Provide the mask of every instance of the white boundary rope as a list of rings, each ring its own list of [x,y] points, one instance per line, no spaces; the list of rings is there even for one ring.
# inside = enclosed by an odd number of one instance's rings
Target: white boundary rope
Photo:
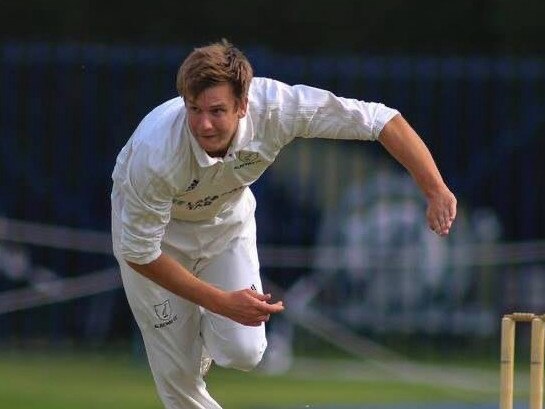
[[[109,233],[74,228],[56,226],[10,219],[0,217],[0,241],[20,243],[60,249],[100,254],[111,254],[111,237]],[[486,244],[473,243],[453,246],[449,253],[447,266],[454,267],[511,265],[545,262],[545,240],[510,243]],[[264,267],[289,268],[305,268],[336,269],[343,266],[339,263],[357,249],[348,249],[341,247],[292,247],[260,246],[259,252],[260,258],[260,264]],[[392,264],[387,267],[396,268],[402,267],[395,264],[404,261],[392,256]],[[320,265],[316,266],[317,255],[320,255]],[[361,267],[374,267],[371,263]],[[409,247],[402,251],[412,251]],[[417,251],[416,245],[413,251]],[[372,258],[369,262],[374,263]],[[380,267],[385,268],[382,263]]]
[[[8,313],[70,300],[97,294],[116,289],[121,288],[121,280],[117,268],[111,268],[94,272],[78,277],[54,280],[46,282],[30,287],[2,292],[0,294],[0,315]]]
[[[55,226],[46,224],[29,222],[4,218],[0,218],[0,240],[68,250],[72,250],[92,253],[105,254],[111,254],[111,238],[110,234],[100,232],[67,227]]]

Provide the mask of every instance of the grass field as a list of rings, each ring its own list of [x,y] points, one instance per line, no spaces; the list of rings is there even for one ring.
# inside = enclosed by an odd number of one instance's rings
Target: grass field
[[[161,405],[156,396],[151,376],[145,363],[123,354],[44,354],[4,352],[0,354],[0,408],[21,409],[102,409],[106,408],[125,409],[160,409]],[[494,401],[496,396],[490,391],[471,391],[436,385],[432,382],[420,383],[389,380],[385,377],[371,376],[373,371],[357,371],[358,364],[343,368],[324,361],[320,366],[297,365],[293,372],[280,376],[269,376],[259,372],[243,373],[213,368],[207,379],[211,394],[227,409],[290,408],[303,408],[323,404],[365,404],[411,402],[473,402]]]

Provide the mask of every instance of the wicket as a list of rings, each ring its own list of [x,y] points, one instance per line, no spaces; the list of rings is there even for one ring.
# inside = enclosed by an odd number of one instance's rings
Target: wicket
[[[500,378],[500,409],[513,409],[514,375],[515,337],[515,330],[516,322],[531,322],[531,343],[529,405],[529,409],[543,409],[543,403],[544,358],[545,352],[545,315],[538,315],[530,313],[514,313],[503,316],[501,328],[501,355]]]

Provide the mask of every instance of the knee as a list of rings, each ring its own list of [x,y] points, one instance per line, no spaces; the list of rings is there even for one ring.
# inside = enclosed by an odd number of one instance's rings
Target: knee
[[[236,369],[244,371],[249,371],[253,369],[258,365],[262,358],[266,348],[266,341],[260,343],[242,342],[235,345],[225,346],[217,354],[217,356],[213,357],[216,364],[223,367]]]

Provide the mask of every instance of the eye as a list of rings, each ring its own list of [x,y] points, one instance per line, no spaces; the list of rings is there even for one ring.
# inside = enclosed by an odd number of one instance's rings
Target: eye
[[[223,108],[216,108],[211,111],[213,115],[218,116],[222,115],[227,111]]]
[[[193,113],[198,113],[200,111],[198,107],[194,106],[189,106],[189,111]]]

